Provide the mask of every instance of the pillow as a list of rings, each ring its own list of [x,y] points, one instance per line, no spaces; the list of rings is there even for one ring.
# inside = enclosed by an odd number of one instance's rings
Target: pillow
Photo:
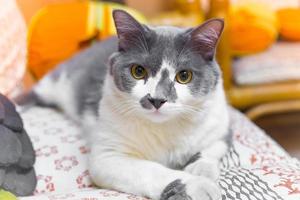
[[[250,85],[257,84],[278,82],[283,81],[296,80],[300,80],[300,42],[297,43],[279,42],[273,45],[270,49],[264,52],[239,58],[233,62],[233,69],[234,79],[237,84],[242,85]]]
[[[15,0],[0,0],[0,64],[0,93],[7,95],[12,96],[15,91],[20,84],[22,79],[25,72],[26,62],[26,27],[25,23],[17,6]]]
[[[300,8],[284,8],[286,9],[282,9],[277,12],[277,16],[280,24],[280,34],[282,38],[287,40],[294,41],[300,41]]]
[[[118,4],[92,1],[77,1],[79,2],[67,3],[62,3],[49,5],[40,10],[34,17],[29,26],[28,41],[28,67],[31,73],[38,79],[39,79],[59,63],[68,58],[91,43],[95,39],[103,39],[115,34],[115,29],[111,14],[113,9],[125,9],[142,22],[145,22],[145,18],[138,12],[127,7]]]
[[[278,23],[275,12],[265,5],[257,3],[246,3],[234,6],[236,5],[231,6],[229,16],[229,26],[230,46],[232,50],[235,55],[242,55],[247,54],[254,53],[265,50],[275,42],[277,38],[278,30]]]

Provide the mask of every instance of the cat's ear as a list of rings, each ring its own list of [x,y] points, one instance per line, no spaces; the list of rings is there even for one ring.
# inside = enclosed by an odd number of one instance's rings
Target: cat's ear
[[[147,45],[145,39],[145,30],[142,24],[141,24],[132,16],[128,13],[122,10],[113,10],[113,17],[117,33],[119,40],[119,51],[125,51],[130,49],[131,48],[143,48],[140,50],[145,50],[146,47],[147,49]]]
[[[217,44],[224,28],[224,20],[222,19],[212,19],[207,21],[201,25],[189,31],[190,36],[190,40],[189,44],[191,49],[201,54],[202,57],[206,60],[210,61],[214,59]]]

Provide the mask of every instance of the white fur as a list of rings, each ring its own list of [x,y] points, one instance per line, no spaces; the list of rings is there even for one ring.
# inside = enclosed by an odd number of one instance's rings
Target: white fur
[[[72,116],[76,116],[75,109],[76,111],[76,104],[74,96],[74,89],[71,80],[67,78],[66,72],[64,70],[57,79],[55,79],[51,76],[47,76],[40,81],[34,88],[34,90],[39,96],[42,100],[43,102],[52,104],[57,105],[61,108],[63,108],[67,115]]]
[[[218,166],[218,161],[226,152],[227,146],[222,139],[228,131],[228,116],[226,103],[221,80],[219,82],[216,90],[204,99],[197,99],[188,93],[184,85],[175,85],[178,96],[179,108],[173,108],[177,103],[162,106],[160,115],[166,115],[166,117],[157,116],[153,112],[142,108],[137,101],[148,92],[152,92],[160,77],[151,78],[147,86],[141,82],[136,85],[131,96],[128,94],[119,92],[108,74],[104,86],[100,109],[100,119],[95,122],[90,139],[91,148],[90,163],[90,172],[95,183],[100,186],[146,196],[158,200],[164,188],[174,180],[179,179],[186,185],[188,195],[197,200],[216,199],[220,198],[220,192],[215,182],[219,175]],[[176,165],[184,165],[189,157],[201,151],[202,158],[189,167],[185,171],[173,170]],[[195,110],[191,112],[185,112],[188,105],[192,105]],[[170,63],[164,62],[162,69],[167,68],[171,70]],[[171,72],[170,78],[174,78],[176,72]],[[154,118],[161,120],[159,124]],[[208,176],[210,179],[203,178]]]

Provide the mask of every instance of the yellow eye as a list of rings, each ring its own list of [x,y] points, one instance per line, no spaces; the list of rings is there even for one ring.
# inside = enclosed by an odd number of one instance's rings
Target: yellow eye
[[[176,78],[177,82],[181,84],[185,84],[189,83],[192,79],[192,72],[188,70],[183,70],[181,71],[176,74]]]
[[[139,65],[133,65],[131,68],[131,73],[134,78],[139,80],[145,78],[147,74],[147,72],[144,67],[143,67]]]

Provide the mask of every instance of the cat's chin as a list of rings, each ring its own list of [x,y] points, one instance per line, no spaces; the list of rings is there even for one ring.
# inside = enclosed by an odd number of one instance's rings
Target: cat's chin
[[[163,113],[159,111],[154,111],[147,113],[145,116],[147,119],[155,123],[162,123],[170,120],[174,117],[172,117],[170,115]]]

